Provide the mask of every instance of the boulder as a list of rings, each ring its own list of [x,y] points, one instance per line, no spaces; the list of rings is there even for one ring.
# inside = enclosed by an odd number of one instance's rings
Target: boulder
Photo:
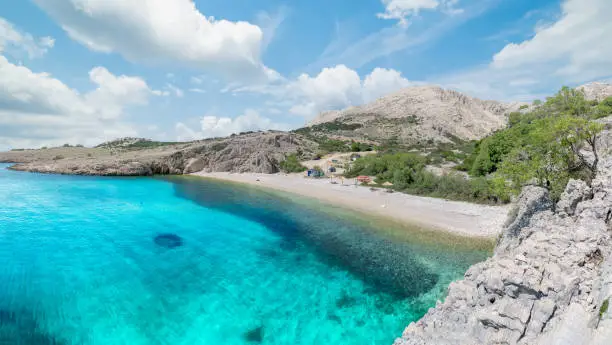
[[[575,213],[577,205],[581,202],[592,198],[593,196],[592,190],[585,181],[571,179],[568,183],[558,203],[556,208],[558,213],[561,215],[573,216]]]
[[[206,167],[206,163],[203,159],[199,158],[190,158],[187,162],[183,171],[183,174],[188,174],[203,171]]]
[[[504,230],[502,236],[498,245],[498,249],[504,249],[517,238],[521,230],[528,226],[533,216],[540,212],[552,210],[553,204],[547,189],[536,186],[526,186],[523,189],[513,209],[508,216],[507,225]]]

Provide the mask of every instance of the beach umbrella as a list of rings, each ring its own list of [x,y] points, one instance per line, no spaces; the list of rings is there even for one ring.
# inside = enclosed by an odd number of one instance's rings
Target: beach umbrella
[[[388,186],[386,187],[393,186],[393,183],[389,182],[385,182],[384,184],[383,182],[383,186]]]

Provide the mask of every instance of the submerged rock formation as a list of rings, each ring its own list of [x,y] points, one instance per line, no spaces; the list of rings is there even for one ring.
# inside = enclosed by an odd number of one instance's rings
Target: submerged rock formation
[[[183,245],[183,241],[181,237],[175,234],[161,234],[156,236],[155,235],[154,241],[157,245],[166,248],[171,249],[182,246]]]
[[[590,187],[581,181],[570,181],[558,204],[553,206],[546,190],[535,187],[525,188],[503,234],[493,257],[470,268],[463,280],[454,282],[449,286],[446,300],[430,310],[422,319],[410,325],[394,345],[458,344],[612,344],[612,314],[608,306],[612,297],[612,158],[608,157],[601,163],[599,174]]]

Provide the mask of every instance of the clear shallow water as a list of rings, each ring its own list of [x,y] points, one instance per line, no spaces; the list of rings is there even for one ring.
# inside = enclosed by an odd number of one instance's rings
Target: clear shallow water
[[[0,166],[0,283],[0,344],[46,345],[59,344],[147,345],[152,344],[190,345],[301,344],[390,344],[410,322],[419,318],[442,297],[449,282],[461,276],[468,266],[488,256],[486,250],[435,242],[399,241],[384,230],[391,225],[363,220],[351,213],[276,193],[193,178],[104,178],[46,175],[12,172]],[[155,235],[172,233],[182,237],[182,246],[170,249],[155,244]]]

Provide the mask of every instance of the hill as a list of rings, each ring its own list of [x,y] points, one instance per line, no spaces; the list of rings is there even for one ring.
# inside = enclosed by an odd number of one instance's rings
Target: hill
[[[311,121],[304,130],[313,135],[328,135],[337,139],[345,138],[380,142],[388,140],[394,140],[407,145],[426,142],[448,142],[455,138],[463,140],[479,139],[506,125],[506,115],[521,108],[525,104],[481,100],[453,90],[447,90],[437,86],[420,86],[406,88],[368,104],[337,111],[324,112]]]

